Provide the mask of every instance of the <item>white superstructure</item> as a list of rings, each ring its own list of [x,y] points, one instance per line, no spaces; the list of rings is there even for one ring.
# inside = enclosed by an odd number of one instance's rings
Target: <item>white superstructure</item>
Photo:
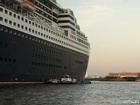
[[[33,36],[39,37],[40,38],[65,47],[82,53],[89,55],[90,47],[86,37],[83,32],[80,31],[80,28],[78,24],[77,23],[76,19],[72,10],[68,9],[64,9],[55,2],[57,1],[51,0],[45,0],[48,1],[49,1],[50,4],[53,4],[49,7],[47,7],[44,0],[30,0],[30,1],[34,2],[30,5],[28,0],[7,0],[3,1],[6,2],[10,4],[13,4],[12,7],[7,7],[8,9],[2,6],[0,6],[0,21],[1,21],[3,25],[12,27],[13,28],[20,31],[28,33]],[[14,11],[17,10],[16,12]]]

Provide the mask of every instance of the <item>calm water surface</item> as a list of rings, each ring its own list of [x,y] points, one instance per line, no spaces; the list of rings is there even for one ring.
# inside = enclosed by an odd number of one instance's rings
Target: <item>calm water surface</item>
[[[0,105],[140,105],[140,82],[92,82],[92,84],[81,84],[61,85],[62,84],[57,85],[53,84],[53,85],[40,84],[34,85],[24,85],[4,86],[0,86]]]

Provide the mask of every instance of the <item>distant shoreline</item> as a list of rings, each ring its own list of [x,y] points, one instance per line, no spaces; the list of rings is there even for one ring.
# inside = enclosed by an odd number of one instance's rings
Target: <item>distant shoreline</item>
[[[118,81],[129,81],[136,82],[140,82],[140,78],[136,77],[126,77],[122,78],[118,77],[111,77],[105,76],[107,77],[94,78],[85,78],[85,80],[96,81],[115,81],[113,82]]]

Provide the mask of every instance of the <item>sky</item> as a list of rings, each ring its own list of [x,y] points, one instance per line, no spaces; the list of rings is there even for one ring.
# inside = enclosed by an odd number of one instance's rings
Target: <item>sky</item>
[[[58,3],[64,8],[69,8],[73,10],[74,14],[77,19],[79,26],[80,24],[81,31],[85,33],[91,46],[90,57],[88,66],[87,71],[90,76],[94,76],[96,75],[101,76],[105,76],[109,74],[111,72],[115,73],[120,72],[140,72],[140,0],[57,0]]]

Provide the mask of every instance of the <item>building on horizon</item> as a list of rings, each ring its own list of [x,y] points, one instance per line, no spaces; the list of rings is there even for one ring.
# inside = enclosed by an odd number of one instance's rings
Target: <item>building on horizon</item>
[[[124,72],[120,73],[109,73],[109,76],[112,77],[122,77],[120,78],[127,77],[140,77],[140,73],[136,72]]]

